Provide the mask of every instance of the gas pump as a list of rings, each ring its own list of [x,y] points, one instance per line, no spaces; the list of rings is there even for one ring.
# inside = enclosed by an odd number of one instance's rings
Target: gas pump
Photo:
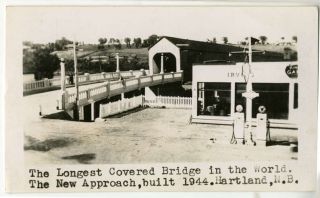
[[[233,128],[233,132],[232,137],[230,143],[233,144],[237,144],[237,140],[242,140],[242,143],[245,144],[245,131],[244,129],[245,123],[243,109],[242,105],[237,105],[236,108],[236,112],[234,113]]]
[[[266,108],[265,106],[259,106],[257,116],[257,125],[255,131],[255,138],[257,142],[258,145],[266,145],[266,141],[270,141],[270,137],[269,122],[267,117]]]

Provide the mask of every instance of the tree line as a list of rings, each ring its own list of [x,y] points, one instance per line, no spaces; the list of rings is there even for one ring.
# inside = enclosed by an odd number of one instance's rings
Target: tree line
[[[263,45],[268,44],[267,39],[268,41],[268,37],[263,35],[262,35],[258,37],[259,39],[260,40],[255,43],[254,44],[258,43]],[[211,39],[207,39],[207,42],[212,43],[217,43],[217,39],[218,38],[214,37]],[[224,44],[227,44],[228,42],[228,37],[222,37],[221,39]],[[292,36],[291,39],[293,42],[297,43],[297,36]],[[248,42],[244,41],[240,41],[240,44],[244,45]],[[281,42],[285,42],[285,37],[281,37]],[[249,38],[245,38],[246,41]]]
[[[132,38],[126,37],[123,39],[125,47],[128,48],[135,48],[150,47],[156,43],[158,41],[159,37],[158,35],[152,34],[154,35],[150,35],[147,39],[143,39],[139,37],[131,39]],[[121,39],[113,38],[108,38],[102,37],[98,39],[99,44],[97,48],[101,50],[106,48],[115,47],[116,49],[120,49],[122,48],[122,44],[120,40]]]
[[[67,49],[67,45],[73,43],[73,42],[64,37],[46,45],[38,44],[34,44],[30,42],[24,42],[23,45],[29,47],[23,50],[23,73],[35,73],[35,79],[38,80],[45,78],[52,78],[54,74],[60,67],[59,65],[60,61],[58,56],[51,52],[63,50]],[[159,39],[158,35],[154,34],[143,40],[139,37],[131,39],[132,38],[127,37],[123,39],[124,43],[121,43],[120,39],[114,38],[99,38],[98,41],[99,42],[98,49],[103,51],[105,48],[114,47],[121,50],[122,44],[127,48],[135,48],[150,47],[154,45]],[[89,59],[78,59],[79,71],[88,72],[99,72],[103,71],[108,72],[114,70],[114,62],[101,62],[103,61],[94,62]],[[128,59],[124,58],[121,63],[122,67],[122,70],[138,69],[146,67],[146,64],[139,62],[136,58],[132,59]],[[73,60],[66,60],[66,67],[68,72],[73,72]],[[265,36],[260,36],[259,39],[260,39],[259,43],[263,44],[267,44],[268,38]],[[207,42],[216,43],[217,39],[214,37],[212,40],[208,38]],[[228,37],[222,37],[223,43],[228,44]],[[292,40],[297,43],[297,36],[293,36]],[[283,42],[285,41],[285,37],[280,37]],[[244,40],[244,44],[246,43]]]

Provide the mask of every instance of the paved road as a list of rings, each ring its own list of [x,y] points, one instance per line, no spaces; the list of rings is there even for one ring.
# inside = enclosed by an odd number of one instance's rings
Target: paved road
[[[57,104],[57,100],[60,100],[61,94],[61,90],[54,90],[56,91],[51,91],[32,95],[26,96],[23,97],[24,109],[23,111],[25,120],[24,120],[26,124],[30,122],[31,121],[39,121],[40,119],[39,115],[40,107],[41,106],[43,116],[44,115],[46,115],[56,113],[60,111],[56,109]],[[101,82],[103,83],[98,83],[80,86],[78,91],[80,91],[95,87],[100,86],[106,82]],[[69,93],[75,93],[76,91],[75,87],[66,88]]]

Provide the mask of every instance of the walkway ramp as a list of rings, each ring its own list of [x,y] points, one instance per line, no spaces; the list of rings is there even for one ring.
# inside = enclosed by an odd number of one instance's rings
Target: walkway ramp
[[[183,72],[181,72],[158,74],[143,76],[115,81],[110,81],[103,84],[99,86],[85,90],[79,92],[79,107],[87,105],[97,101],[124,93],[140,89],[146,87],[162,84],[175,82],[182,81],[182,76]],[[64,110],[72,110],[76,101],[76,93],[69,94],[67,93],[65,97],[64,105]]]

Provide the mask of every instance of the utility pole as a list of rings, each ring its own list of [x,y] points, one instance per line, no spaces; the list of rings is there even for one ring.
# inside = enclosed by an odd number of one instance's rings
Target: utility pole
[[[240,51],[230,52],[229,57],[233,54],[243,54],[243,52],[246,56],[244,63],[242,67],[242,76],[243,76],[246,83],[246,92],[242,93],[242,96],[246,98],[246,114],[245,119],[246,127],[248,128],[247,132],[243,132],[250,135],[249,140],[256,146],[255,137],[253,134],[252,127],[252,100],[257,97],[259,97],[259,93],[257,93],[253,91],[252,84],[252,80],[253,74],[251,66],[252,62],[252,57],[253,53],[260,53],[265,54],[265,51],[258,51],[260,50],[253,51],[252,48],[252,40],[257,40],[251,37],[248,37],[248,52],[245,47],[244,51]]]
[[[63,58],[61,58],[60,61],[60,66],[61,82],[61,92],[62,96],[61,103],[61,108],[64,109],[65,109],[65,106],[67,98],[66,86],[65,71],[65,63]],[[58,105],[57,108],[59,108]]]
[[[76,46],[76,42],[74,39],[73,44],[74,60],[74,68],[75,82],[76,94],[75,103],[74,114],[74,118],[75,120],[79,120],[79,93],[78,76],[77,59]]]
[[[160,66],[161,66],[160,70],[160,74],[163,74],[164,72],[164,55],[165,54],[161,53],[161,61]]]
[[[251,70],[252,58],[252,54],[251,37],[249,37],[249,44],[248,49],[249,47],[248,56],[248,67],[245,71],[248,73],[244,74],[245,75],[247,76],[246,88],[246,92],[241,94],[243,95],[242,96],[246,98],[246,123],[248,127],[248,132],[250,135],[250,139],[255,145],[255,142],[253,138],[252,129],[252,100],[260,95],[259,94],[259,93],[254,92],[252,88],[252,80],[253,74]]]

